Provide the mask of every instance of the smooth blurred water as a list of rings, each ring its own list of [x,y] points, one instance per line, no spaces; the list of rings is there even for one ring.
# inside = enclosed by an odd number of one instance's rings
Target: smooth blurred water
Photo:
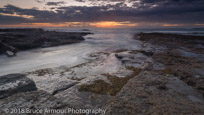
[[[201,33],[198,35],[202,35],[204,31],[189,31],[180,29],[180,31],[176,30],[167,30],[163,29],[153,30],[149,29],[145,30],[139,29],[90,29],[90,32],[95,33],[85,36],[86,40],[80,43],[73,44],[69,45],[57,46],[59,47],[40,48],[26,51],[22,51],[18,52],[16,57],[14,57],[8,58],[8,57],[4,55],[0,55],[0,75],[3,75],[11,73],[17,73],[33,71],[33,70],[45,68],[51,68],[55,67],[64,66],[70,67],[87,61],[89,53],[90,54],[96,52],[113,50],[122,49],[140,49],[141,47],[141,42],[136,40],[132,39],[134,34],[136,33],[143,32],[154,32],[175,33],[190,34],[197,33],[195,34]],[[44,29],[47,30],[51,30],[67,32],[87,32],[80,29],[69,29],[62,28],[58,29]]]

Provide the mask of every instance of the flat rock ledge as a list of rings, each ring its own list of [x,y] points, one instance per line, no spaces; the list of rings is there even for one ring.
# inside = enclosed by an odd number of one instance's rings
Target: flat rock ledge
[[[0,76],[0,99],[5,98],[12,95],[20,92],[24,92],[33,91],[37,90],[35,83],[30,79],[28,78],[23,74],[7,74],[9,75]]]

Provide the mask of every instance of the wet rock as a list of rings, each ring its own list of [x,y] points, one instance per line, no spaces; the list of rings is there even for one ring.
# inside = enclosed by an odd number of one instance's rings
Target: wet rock
[[[30,73],[37,75],[38,76],[43,76],[47,74],[53,74],[55,73],[51,70],[53,69],[47,68],[45,69],[40,69]]]
[[[0,54],[4,53],[8,50],[9,51],[15,52],[14,53],[20,50],[26,50],[35,48],[48,47],[62,45],[67,44],[78,43],[84,40],[86,40],[82,37],[84,36],[91,33],[89,32],[83,32],[79,33],[65,32],[47,31],[45,31],[42,29],[0,29],[0,32],[5,32],[2,34],[0,34]]]
[[[164,70],[165,68],[164,64],[160,63],[155,62],[157,63],[153,63],[153,69],[156,70]]]
[[[204,97],[204,93],[203,76],[204,75],[203,68],[204,60],[203,56],[204,56],[203,48],[204,41],[203,36],[180,35],[176,34],[148,33],[142,33],[135,36],[135,39],[139,39],[144,42],[142,43],[145,44],[151,44],[155,50],[154,52],[155,52],[153,56],[152,57],[154,61],[153,65],[153,69],[157,71],[160,71],[169,76],[175,76],[186,83],[186,85],[191,86],[197,89],[197,91],[201,93]],[[191,99],[197,100],[199,99],[196,99],[192,96],[190,96]]]
[[[7,74],[9,75],[0,76],[0,99],[3,98],[10,96],[16,93],[22,92],[33,91],[37,90],[35,83],[30,79],[28,78],[23,74]]]
[[[52,95],[54,95],[60,92],[61,91],[68,89],[77,84],[79,82],[72,82],[68,84],[64,84],[59,86],[54,89]]]
[[[5,115],[10,115],[12,110],[10,109],[25,109],[30,110],[29,112],[30,114],[30,111],[41,110],[45,111],[47,109],[60,109],[62,110],[69,106],[61,101],[50,94],[44,91],[39,90],[39,91],[28,92],[24,93],[19,93],[4,99],[1,99],[0,102],[0,111],[5,112],[3,113],[7,112],[5,110],[7,109],[11,112],[9,112]],[[47,114],[42,114],[45,115]],[[50,115],[49,113],[48,115]],[[31,113],[32,115],[32,112]]]
[[[144,64],[148,58],[147,56],[142,53],[138,52],[136,53],[119,53],[115,54],[116,58],[120,60],[122,64],[124,64],[126,66],[133,66],[137,68],[141,68]]]
[[[204,101],[202,98],[201,94],[199,94],[196,90],[191,87],[187,85],[182,81],[177,78],[169,78],[166,76],[161,75],[156,72],[150,71],[142,71],[138,76],[131,79],[127,83],[116,97],[109,101],[109,105],[107,107],[107,115],[112,115],[112,114],[116,115],[131,114],[145,114],[143,115],[153,114],[157,115],[158,114],[203,114],[204,112]]]
[[[187,56],[183,56],[182,54],[178,53],[180,51],[173,50],[169,50],[169,52],[165,52],[154,55],[153,58],[156,63],[163,63],[161,64],[165,65],[165,69],[162,70],[162,72],[169,75],[173,75],[178,77],[180,79],[186,82],[187,84],[196,88],[202,93],[203,93],[203,86],[201,85],[203,81],[203,64],[204,60],[203,59],[198,61],[198,59],[196,58],[191,58]]]
[[[9,57],[15,56],[15,54],[17,51],[17,49],[5,43],[3,43],[0,39],[0,52],[3,52]]]
[[[129,75],[125,77],[118,77],[113,75],[107,74],[102,74],[107,77],[107,79],[112,83],[110,84],[102,80],[97,80],[93,82],[95,83],[88,85],[85,84],[80,86],[79,91],[84,91],[96,93],[101,94],[105,94],[109,93],[110,95],[115,96],[123,87],[128,81],[128,80],[137,75],[141,72],[141,69],[132,67],[127,67],[127,69],[133,71],[132,74]]]
[[[133,50],[129,52],[132,54],[134,54],[141,53],[146,56],[151,57],[149,56],[153,56],[154,52],[152,51],[138,50]]]
[[[197,85],[196,87],[202,94],[204,98],[204,79],[200,79],[196,84]]]
[[[73,106],[75,107],[84,108],[89,108],[87,109],[96,108],[104,108],[105,110],[105,105],[107,104],[110,97],[110,95],[106,94],[103,95],[95,93],[89,92],[79,92],[78,89],[80,87],[78,83],[77,85],[74,86],[69,89],[63,91],[56,94],[55,97],[59,98],[61,100],[66,103],[68,103]]]
[[[62,75],[61,77],[60,74],[46,74],[43,76],[39,76],[35,74],[34,74],[31,72],[28,76],[28,78],[33,79],[33,80],[35,83],[37,88],[48,92],[49,93],[54,95],[61,91],[68,89],[73,86],[77,84],[78,82],[79,81],[73,80],[71,80],[67,78],[67,76]]]
[[[117,59],[121,59],[129,56],[131,55],[126,54],[122,54],[118,53],[119,54],[115,54],[115,56]]]

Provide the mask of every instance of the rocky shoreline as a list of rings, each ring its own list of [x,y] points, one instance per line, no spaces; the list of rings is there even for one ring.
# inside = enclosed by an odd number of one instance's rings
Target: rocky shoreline
[[[115,51],[100,52],[94,53],[90,55],[91,60],[73,67],[48,68],[25,73],[23,75],[27,77],[27,81],[32,80],[35,84],[37,90],[28,90],[15,92],[15,94],[7,92],[8,96],[4,97],[6,91],[3,87],[7,86],[8,82],[16,85],[9,85],[15,88],[8,88],[9,90],[13,89],[12,91],[16,89],[20,86],[25,86],[21,83],[18,83],[19,79],[14,79],[7,82],[0,82],[1,89],[0,90],[2,99],[0,99],[0,105],[2,113],[5,113],[5,108],[24,108],[26,107],[30,109],[43,108],[63,109],[72,107],[77,108],[92,109],[101,108],[105,110],[107,115],[140,114],[191,114],[204,115],[204,52],[204,38],[201,36],[192,36],[172,34],[152,33],[140,33],[135,35],[133,39],[140,41],[142,46],[141,49],[134,50],[130,49],[119,49]],[[14,73],[6,76],[1,76],[0,80],[15,75]]]
[[[152,33],[141,33],[135,35],[134,38],[143,42],[143,46],[142,50],[146,52],[153,52],[153,55],[148,57],[150,58],[146,60],[144,68],[140,74],[131,79],[123,88],[118,95],[111,100],[108,106],[107,114],[172,114],[193,114],[200,115],[204,113],[204,94],[203,92],[204,76],[203,72],[204,68],[204,51],[204,38],[200,36],[192,36],[172,34]],[[138,51],[133,51],[133,53],[138,53]]]
[[[36,48],[49,47],[61,45],[76,43],[78,43],[84,40],[83,36],[84,36],[91,33],[89,32],[76,32],[78,33],[70,32],[62,32],[50,31],[46,31],[42,29],[37,29],[39,28],[34,29],[30,28],[32,29],[0,29],[0,54],[4,54],[8,52],[7,51],[14,53],[15,53],[18,51],[27,50]]]

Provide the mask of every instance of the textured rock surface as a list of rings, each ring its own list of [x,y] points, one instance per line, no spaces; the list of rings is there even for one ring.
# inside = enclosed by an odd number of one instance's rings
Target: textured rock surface
[[[45,31],[42,29],[0,29],[0,32],[5,32],[2,34],[0,34],[0,54],[3,53],[4,53],[8,50],[13,52],[17,52],[19,50],[25,50],[42,47],[48,47],[66,44],[77,43],[84,40],[83,36],[91,33],[88,32],[84,33],[74,33],[49,31]]]
[[[28,78],[23,74],[7,74],[9,75],[0,76],[0,99],[15,94],[15,93],[24,92],[37,90],[35,83],[30,79]]]
[[[139,75],[133,78],[126,84],[122,90],[115,98],[110,101],[107,112],[108,115],[120,115],[129,114],[127,115],[136,114],[151,114],[155,115],[162,114],[197,114],[199,115],[204,114],[204,101],[201,94],[199,94],[196,90],[191,87],[187,85],[182,81],[177,78],[173,77],[170,77],[159,74],[156,72],[144,72]]]
[[[171,34],[149,33],[151,34],[142,33],[137,35],[136,39],[143,41],[143,46],[142,50],[148,49],[148,52],[153,52],[155,53],[139,52],[149,57],[150,58],[143,63],[143,69],[141,73],[128,81],[128,83],[126,84],[118,95],[109,101],[110,102],[107,106],[107,114],[113,115],[134,114],[143,114],[147,115],[151,114],[155,115],[160,114],[193,114],[200,115],[204,114],[203,83],[203,74],[201,70],[204,70],[203,67],[204,62],[203,57],[204,52],[202,48],[197,48],[196,46],[197,44],[204,45],[204,41],[203,37],[199,36],[190,36]],[[119,60],[128,59],[130,63],[134,62],[136,58],[130,58],[131,55],[115,55]],[[137,51],[133,51],[130,53],[136,54],[140,53]],[[126,61],[124,64],[128,63]]]
[[[9,112],[5,115],[14,115],[15,113],[13,114],[11,113],[12,109],[20,109],[18,108],[24,109],[28,109],[33,111],[37,110],[41,110],[45,111],[47,109],[60,109],[62,110],[70,106],[60,101],[48,93],[44,91],[32,91],[34,92],[20,93],[16,94],[7,98],[3,99],[0,100],[0,112],[2,112],[1,115],[5,113],[8,108]],[[19,112],[18,112],[16,113],[21,113]],[[49,114],[47,115],[52,115],[50,114]],[[42,115],[44,115],[43,113]]]
[[[40,69],[42,70],[37,70],[28,74],[27,73],[27,77],[31,79],[35,82],[36,86],[39,90],[43,90],[48,92],[49,93],[54,95],[60,92],[61,91],[68,89],[73,86],[77,84],[79,82],[72,80],[68,79],[68,76],[63,76],[59,74],[61,73],[56,73],[51,69]]]

